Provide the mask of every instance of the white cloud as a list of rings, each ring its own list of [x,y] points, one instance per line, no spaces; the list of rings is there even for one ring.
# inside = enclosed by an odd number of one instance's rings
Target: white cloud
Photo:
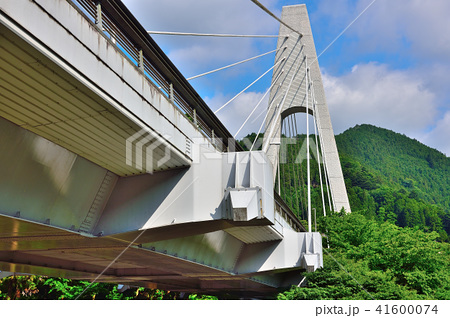
[[[368,64],[360,64],[354,67],[351,72],[340,77],[323,74],[323,80],[332,121],[335,133],[339,133],[346,129],[355,125],[364,123],[371,124],[406,134],[414,138],[422,136],[424,131],[432,125],[437,115],[437,108],[434,93],[424,88],[422,80],[407,71],[391,70],[385,65],[370,63]]]
[[[278,34],[278,23],[250,1],[234,0],[201,0],[191,1],[169,0],[162,1],[158,0],[151,1],[125,0],[123,1],[146,29],[157,31],[169,31],[205,33],[254,34]],[[262,47],[266,46],[268,51],[274,48],[276,39],[258,40],[248,38],[227,38],[164,36],[153,35],[158,43],[182,72],[188,77],[210,70],[215,66],[220,66],[259,54]],[[272,6],[276,1],[272,0],[264,4]],[[254,45],[257,40],[259,45]]]
[[[441,119],[437,121],[436,125],[432,131],[424,135],[423,139],[424,143],[436,149],[438,149],[449,157],[450,157],[450,144],[449,140],[450,132],[450,111],[447,111]]]
[[[419,58],[446,60],[450,53],[450,31],[450,19],[447,18],[450,11],[450,0],[403,0],[387,1],[359,0],[355,1],[343,0],[321,0],[318,5],[318,9],[312,15],[312,20],[320,25],[322,21],[327,21],[327,33],[331,33],[331,37],[335,36],[365,9],[369,7],[367,11],[345,32],[344,37],[356,37],[357,41],[352,44],[351,49],[366,53],[380,51],[400,54]]]
[[[278,24],[274,21],[270,24],[265,23],[272,19],[249,1],[235,0],[197,0],[193,1],[171,0],[148,0],[144,1],[140,0],[124,0],[125,5],[131,10],[136,17],[154,30],[192,32],[247,32],[254,33],[268,31]],[[265,4],[270,7],[276,2],[274,1],[269,1]]]

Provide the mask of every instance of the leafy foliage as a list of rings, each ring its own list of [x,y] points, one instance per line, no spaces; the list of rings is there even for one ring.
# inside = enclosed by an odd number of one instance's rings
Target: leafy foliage
[[[4,278],[0,281],[0,299],[17,299],[28,300],[63,299],[70,300],[74,299],[95,300],[165,300],[188,299],[192,300],[201,299],[217,299],[213,296],[207,296],[194,294],[184,295],[177,292],[166,291],[157,289],[150,289],[142,287],[137,287],[128,289],[123,292],[119,292],[117,284],[107,283],[91,283],[87,281],[81,281],[62,278],[54,278],[42,276],[12,276]]]
[[[340,154],[342,167],[352,210],[361,211],[368,217],[390,222],[403,227],[416,227],[427,232],[437,231],[441,241],[447,241],[450,234],[450,172],[450,159],[441,153],[401,134],[369,125],[361,125],[350,129],[340,135],[336,136],[336,140]]]
[[[399,227],[391,223],[368,219],[359,213],[343,214],[335,213],[319,220],[321,233],[326,233],[330,249],[324,249],[324,267],[312,273],[306,273],[307,282],[305,287],[293,287],[289,290],[278,295],[278,299],[450,299],[450,274],[448,270],[448,265],[450,261],[450,244],[435,241],[438,235],[434,233],[426,233],[417,229]]]
[[[369,125],[361,125],[353,128],[336,137],[344,177],[353,213],[330,214],[326,219],[319,219],[320,232],[328,234],[326,241],[332,248],[324,249],[324,268],[312,273],[306,273],[307,283],[306,288],[293,287],[288,291],[277,295],[279,299],[450,299],[449,252],[449,241],[450,225],[450,158],[403,135]],[[311,165],[312,198],[313,206],[321,207],[317,190],[318,170]],[[300,190],[296,190],[292,187],[284,187],[291,190],[284,197],[296,209],[294,199],[301,196]],[[281,180],[282,184],[291,184],[299,179],[294,175],[292,166],[288,162],[289,171]],[[291,145],[293,157],[300,150]],[[304,218],[304,213],[298,215]]]
[[[254,150],[261,150],[264,136],[264,134],[259,133],[257,138],[256,133],[252,133],[250,134],[249,134],[241,140],[238,141],[241,146],[244,150],[245,151],[250,151],[250,149]],[[252,149],[252,148],[253,143],[254,144],[254,148]],[[255,142],[256,137],[258,140]]]

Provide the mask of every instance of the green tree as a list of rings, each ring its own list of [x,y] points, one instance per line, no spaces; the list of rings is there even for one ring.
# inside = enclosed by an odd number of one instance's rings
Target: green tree
[[[306,287],[293,287],[289,290],[278,295],[278,299],[450,299],[450,274],[448,270],[448,265],[450,261],[450,251],[449,244],[435,241],[439,234],[434,232],[426,233],[420,230],[411,228],[401,228],[391,223],[370,219],[359,213],[346,214],[336,213],[320,220],[320,227],[322,232],[327,234],[330,249],[324,248],[324,267],[312,273],[305,274],[307,280]]]

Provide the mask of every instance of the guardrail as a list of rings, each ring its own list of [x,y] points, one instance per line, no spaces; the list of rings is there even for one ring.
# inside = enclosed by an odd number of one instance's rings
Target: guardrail
[[[136,19],[120,0],[67,0],[82,14],[107,38],[121,50],[125,57],[129,59],[170,102],[193,123],[202,134],[220,151],[242,151],[241,147],[190,84]]]
[[[295,231],[300,232],[307,232],[306,228],[295,215],[289,207],[283,200],[280,196],[276,191],[274,191],[275,211],[275,213],[278,213]]]

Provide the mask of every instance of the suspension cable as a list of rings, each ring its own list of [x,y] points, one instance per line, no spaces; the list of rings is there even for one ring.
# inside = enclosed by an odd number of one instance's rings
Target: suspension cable
[[[277,95],[280,88],[281,88],[284,81],[285,79],[286,81],[287,76],[286,74],[286,77],[279,85],[273,96],[273,100],[274,99],[276,95]],[[262,111],[254,120],[254,121],[260,117],[264,112]],[[272,115],[272,117],[269,122],[271,122],[274,117],[276,114],[276,113],[275,111]],[[301,46],[299,54],[300,54],[301,51],[304,46],[304,44],[301,44]]]
[[[272,104],[275,99],[275,97],[278,93],[278,92],[282,85],[284,81],[284,80],[279,83],[277,88],[275,92],[272,97]],[[263,110],[254,118],[253,122],[257,120],[260,116],[264,114],[264,110]],[[272,115],[272,118],[269,120],[271,121],[276,112],[276,109]],[[267,117],[268,112],[267,111],[265,116]],[[270,105],[269,107],[266,109],[270,109]],[[275,108],[278,109],[278,106]]]
[[[298,166],[298,167],[300,171],[297,170],[297,172],[299,176],[299,180],[298,180],[301,190],[300,202],[301,204],[301,215],[302,219],[305,219],[305,214],[306,210],[304,207],[304,203],[306,203],[306,195],[305,191],[303,175],[302,166],[302,160],[301,160]],[[296,136],[299,136],[298,129],[296,125],[295,127],[296,131],[295,129]],[[295,112],[294,115],[295,122],[297,122],[296,118],[295,117]],[[299,149],[300,152],[301,148],[301,146]]]
[[[253,143],[251,148],[250,149],[251,152],[252,150],[255,145],[259,135],[261,131],[264,124],[265,123],[269,113],[269,111],[267,111],[265,116],[261,124],[255,139]],[[270,109],[270,108],[274,102],[275,100],[274,98],[270,104],[269,103],[268,109]]]
[[[287,75],[286,74],[286,78],[282,79],[284,80],[280,82],[275,92],[272,97],[272,104],[279,91],[287,77]],[[276,115],[278,107],[281,104],[278,104],[269,121],[269,123],[271,122]],[[265,113],[262,110],[254,120],[255,121],[263,114]],[[267,111],[263,123],[264,124],[267,119],[268,113]],[[271,105],[267,108],[270,109]]]
[[[297,202],[297,206],[300,210],[299,191],[298,193],[297,181],[296,183],[297,179],[295,172],[296,158],[295,153],[296,155],[296,151],[293,151],[294,156],[293,165],[294,182],[295,196]],[[296,130],[296,121],[294,120],[295,114],[295,113],[289,117],[291,117],[291,119],[293,127],[293,131],[292,135],[294,136],[295,140],[297,140],[296,135],[294,135],[294,134]],[[297,150],[297,143],[294,144],[294,149]]]
[[[181,32],[161,31],[145,31],[149,34],[158,35],[165,35],[186,36],[192,36],[213,37],[229,37],[260,38],[271,38],[288,37],[288,35],[253,35],[231,34],[225,34],[203,33],[191,33]]]
[[[309,120],[308,115],[309,103],[308,99],[309,91],[308,68],[307,57],[305,57],[306,61],[305,63],[306,77],[305,87],[306,89],[306,113],[305,111],[306,117],[306,131],[307,153],[307,180],[308,202],[307,206],[308,210],[308,232],[311,232],[312,225],[311,210],[311,200],[310,167],[310,151],[309,146],[310,148],[309,141]]]
[[[317,129],[318,122],[317,103],[315,98],[315,94],[314,83],[311,79],[311,96],[313,105],[314,117],[314,122],[313,120],[314,126],[315,137],[317,156],[317,162],[319,170],[319,175],[321,191],[322,204],[323,208],[323,215],[326,216],[326,208],[324,196],[322,177],[322,168],[320,162],[319,143],[318,144]],[[322,153],[322,160],[323,158],[323,151]],[[320,147],[322,147],[321,143]]]
[[[230,103],[244,92],[250,87],[254,84],[264,76],[275,67],[280,63],[286,59],[284,58],[275,64],[270,68],[254,81],[245,88],[231,99],[226,103],[214,112],[214,114],[218,113],[218,112]]]
[[[283,193],[285,196],[285,198],[282,197],[284,201],[286,197],[285,180],[285,164],[281,164],[279,157],[278,159],[278,163],[282,170],[279,171],[280,175],[282,174],[283,178],[279,177],[281,178],[279,179],[283,181]],[[283,134],[283,126],[285,129],[286,130],[284,122],[282,120],[281,125],[281,134]],[[279,188],[280,192],[280,197],[281,195],[281,187]],[[280,183],[281,185],[281,182]]]
[[[327,191],[328,204],[329,204],[330,211],[334,211],[333,206],[330,194],[331,185],[330,184],[327,167],[326,154],[323,148],[324,147],[323,138],[321,134],[319,134],[320,147],[322,155],[323,163],[324,177],[326,182],[325,183]],[[312,81],[313,93],[314,95],[313,100],[316,105],[315,95],[314,84]],[[320,120],[319,116],[315,116],[316,121],[318,126],[320,125]]]
[[[236,137],[253,114],[259,106],[265,97],[270,91],[270,90],[281,75],[284,72],[283,69],[274,81],[273,80],[271,86],[268,88],[262,97],[252,111],[248,116],[244,122],[234,136],[235,139]]]
[[[316,144],[317,158],[317,162],[319,170],[319,174],[321,193],[322,203],[323,209],[323,213],[325,217],[326,215],[326,209],[324,196],[323,187],[322,176],[321,169],[322,169],[320,161],[319,147],[317,133],[316,120],[313,121],[314,125],[315,139]],[[314,96],[313,98],[313,105],[315,117],[316,117],[316,106]]]
[[[188,81],[194,79],[219,71],[238,65],[252,60],[269,54],[277,51],[281,49],[285,49],[287,47],[281,47],[279,48],[263,54],[252,57],[226,66],[207,72],[188,78],[187,79]]]
[[[297,69],[293,74],[291,78],[287,89],[284,95],[280,106],[276,115],[272,120],[276,120],[273,122],[276,123],[281,114],[281,112],[288,94],[288,92],[289,92],[295,76],[303,63],[304,59],[299,63],[299,65]],[[276,124],[272,125],[271,129],[269,133],[268,138],[272,138],[272,135],[274,131]],[[263,149],[264,147],[263,151],[266,152],[268,147],[269,147],[270,140],[267,140],[267,142],[264,146]]]
[[[328,174],[327,165],[326,154],[323,147],[323,138],[321,134],[319,134],[319,138],[321,151],[322,155],[323,163],[324,175],[327,193],[329,207],[331,212],[332,211],[334,210],[333,207],[330,195],[330,188],[331,188]],[[317,124],[320,125],[320,120],[317,115],[316,121],[317,119]]]
[[[286,134],[284,134],[286,138],[284,138],[285,144],[283,148],[286,153],[285,154],[284,159],[286,160],[283,164],[284,168],[285,166],[285,171],[287,170],[287,174],[286,171],[283,176],[285,181],[284,183],[286,189],[285,194],[285,200],[292,208],[292,185],[288,176],[290,173],[289,160],[290,160],[289,156],[288,145],[289,144],[288,140],[290,133],[290,123],[288,119],[286,123],[285,133]],[[285,122],[283,119],[283,123]]]
[[[267,8],[258,1],[256,0],[250,0],[267,13],[272,17],[282,24],[302,37],[303,35],[298,31],[294,29],[290,26],[284,22],[275,15]]]
[[[326,160],[326,154],[327,153],[323,152],[323,138],[320,136],[321,145],[322,149],[322,155],[324,159],[324,169],[326,184],[327,194],[330,211],[334,211],[334,207],[331,199],[331,195],[330,191],[331,187],[329,178]]]
[[[269,112],[267,111],[265,116],[261,124],[255,139],[251,146],[250,151],[252,151],[254,146],[255,146],[255,144],[262,129],[262,125],[263,126],[265,122]]]
[[[280,195],[281,197],[281,179],[280,174],[281,176],[280,165],[280,160],[278,160],[278,172],[277,170],[278,174],[277,172],[278,178],[278,192]]]

